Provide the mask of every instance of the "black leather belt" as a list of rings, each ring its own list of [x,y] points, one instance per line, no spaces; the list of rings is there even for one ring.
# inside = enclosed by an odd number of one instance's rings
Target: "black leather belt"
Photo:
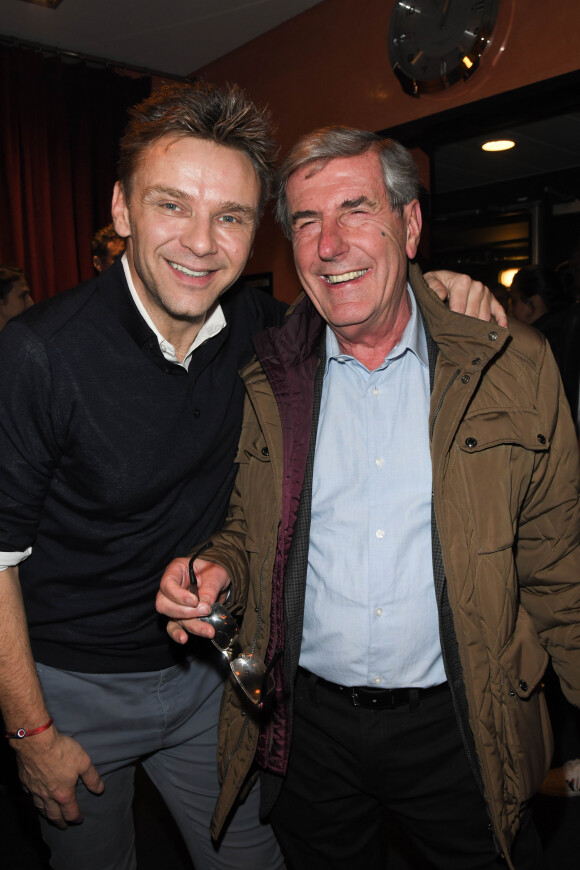
[[[312,680],[315,684],[335,693],[340,694],[354,706],[377,710],[392,709],[407,705],[415,708],[421,700],[448,689],[447,682],[436,686],[425,688],[403,688],[395,689],[373,688],[366,686],[342,686],[311,674],[301,667],[300,669],[306,678]]]

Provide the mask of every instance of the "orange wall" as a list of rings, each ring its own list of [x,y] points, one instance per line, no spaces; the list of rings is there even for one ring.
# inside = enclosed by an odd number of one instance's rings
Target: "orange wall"
[[[200,78],[219,83],[236,81],[246,89],[258,103],[268,103],[272,110],[278,138],[283,154],[301,134],[321,125],[339,123],[374,130],[387,128],[579,69],[580,3],[576,0],[500,0],[500,11],[493,41],[473,79],[456,85],[444,94],[414,98],[404,94],[390,67],[387,45],[388,20],[395,0],[324,0],[318,5],[194,73]],[[281,241],[277,230],[266,219],[247,271],[274,271],[274,294],[289,301],[294,298],[297,286],[291,267],[287,243]]]

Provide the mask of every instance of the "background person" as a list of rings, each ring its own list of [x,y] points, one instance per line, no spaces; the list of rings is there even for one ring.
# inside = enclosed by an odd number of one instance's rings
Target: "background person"
[[[23,312],[34,304],[30,292],[23,270],[17,267],[5,265],[0,265],[0,331],[14,317]]]
[[[522,322],[532,325],[543,333],[548,340],[557,362],[578,435],[580,435],[580,303],[574,296],[569,281],[570,272],[564,273],[536,267],[526,267],[519,270],[514,277],[510,290],[513,316]]]
[[[126,240],[117,234],[112,223],[96,232],[91,241],[91,253],[93,265],[96,271],[100,273],[111,267],[116,260],[124,253],[126,245]]]

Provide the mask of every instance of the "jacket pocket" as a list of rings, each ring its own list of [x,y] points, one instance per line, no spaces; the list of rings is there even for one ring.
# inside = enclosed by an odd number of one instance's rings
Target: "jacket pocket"
[[[459,426],[455,440],[456,457],[464,484],[461,500],[471,517],[479,555],[490,554],[513,546],[517,521],[532,475],[537,453],[549,450],[549,438],[539,431],[538,415],[534,412],[519,411],[512,413],[504,411],[489,411],[466,417]]]
[[[236,463],[241,464],[247,463],[254,459],[260,462],[270,463],[270,456],[269,449],[263,436],[259,433],[255,438],[250,441],[240,442],[236,459]]]
[[[538,413],[533,410],[524,410],[520,408],[511,412],[501,409],[495,410],[491,409],[466,415],[458,430],[457,441],[459,448],[468,453],[478,453],[497,445],[508,444],[516,445],[531,451],[547,451],[550,445],[547,434],[541,431],[542,427]]]
[[[543,780],[551,759],[553,748],[551,729],[542,684],[542,678],[548,662],[548,655],[538,639],[530,617],[520,605],[513,634],[500,654],[498,662],[498,693],[491,691],[497,704],[496,721],[498,726],[497,747],[504,767],[504,788],[507,803],[525,801],[535,794]]]

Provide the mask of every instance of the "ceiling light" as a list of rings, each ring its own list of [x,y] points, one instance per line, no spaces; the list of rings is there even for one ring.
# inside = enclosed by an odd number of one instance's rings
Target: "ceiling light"
[[[509,150],[515,146],[515,142],[512,140],[496,140],[484,142],[481,147],[483,151],[493,152]]]

